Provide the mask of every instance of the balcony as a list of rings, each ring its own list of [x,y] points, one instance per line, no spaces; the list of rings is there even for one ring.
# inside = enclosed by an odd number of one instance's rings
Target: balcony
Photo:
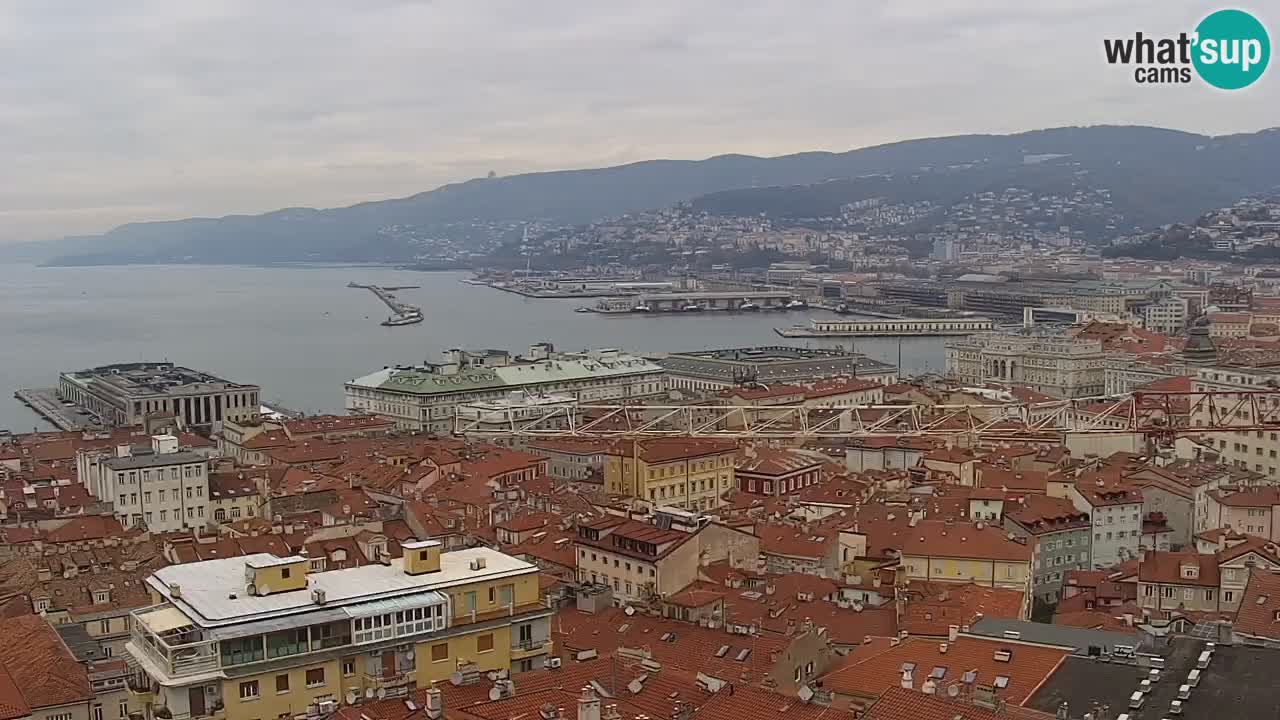
[[[154,670],[170,678],[194,677],[217,672],[219,667],[216,641],[209,639],[177,609],[170,606],[156,606],[132,612],[130,617],[131,637],[129,648],[141,664],[154,666]]]
[[[532,639],[513,639],[511,647],[511,660],[517,660],[540,655],[549,655],[552,651],[553,647],[551,638]]]
[[[365,673],[363,677],[365,690],[384,691],[386,697],[397,697],[411,692],[416,684],[416,671],[411,669],[389,674],[383,673],[375,674]]]

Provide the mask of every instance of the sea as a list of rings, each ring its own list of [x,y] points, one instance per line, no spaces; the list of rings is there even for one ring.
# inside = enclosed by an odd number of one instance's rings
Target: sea
[[[50,427],[12,395],[17,388],[56,387],[59,372],[119,362],[168,361],[209,372],[230,380],[261,385],[263,399],[306,413],[342,412],[344,382],[383,367],[439,359],[442,351],[453,347],[521,350],[545,340],[561,350],[611,347],[638,353],[772,345],[851,348],[884,362],[901,364],[906,375],[944,370],[944,338],[785,339],[773,329],[833,315],[821,310],[757,313],[718,313],[612,316],[573,312],[593,299],[534,299],[466,282],[469,272],[419,272],[368,266],[130,266],[51,268],[0,264],[0,429],[22,432]],[[382,327],[389,310],[370,291],[346,287],[348,283],[417,287],[396,292],[400,300],[422,307],[425,319],[421,325]]]

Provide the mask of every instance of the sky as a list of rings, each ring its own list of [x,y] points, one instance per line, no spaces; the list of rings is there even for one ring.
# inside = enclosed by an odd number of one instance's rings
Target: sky
[[[109,0],[0,0],[0,243],[100,232],[125,222],[267,211],[290,206],[329,207],[407,195],[485,174],[603,166],[656,158],[701,158],[729,152],[772,155],[819,149],[838,151],[895,140],[971,132],[1010,132],[1063,125],[1150,124],[1212,134],[1252,131],[1280,123],[1280,68],[1247,90],[1227,93],[1196,85],[1139,86],[1128,70],[1103,61],[1102,38],[1187,31],[1219,5],[1185,0],[768,0],[648,0],[641,2],[566,0]],[[1253,8],[1276,38],[1280,9]]]

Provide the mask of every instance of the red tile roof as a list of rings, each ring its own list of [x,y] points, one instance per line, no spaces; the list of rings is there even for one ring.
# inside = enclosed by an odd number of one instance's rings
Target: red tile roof
[[[862,720],[1007,720],[1019,718],[1026,720],[1053,720],[1054,715],[1026,708],[1016,708],[1016,715],[1007,708],[1003,713],[970,704],[949,699],[940,694],[926,694],[917,690],[894,687],[888,689],[872,707],[862,716]]]
[[[1280,640],[1280,575],[1265,571],[1254,569],[1250,574],[1233,627],[1234,631],[1252,637]]]
[[[613,444],[608,451],[610,455],[631,457],[635,452],[645,463],[662,463],[734,452],[738,444],[727,440],[675,438],[658,438],[638,442],[639,448],[633,448],[634,441],[624,441]]]
[[[0,633],[5,640],[0,646],[0,665],[10,682],[0,682],[0,717],[16,717],[8,713],[24,708],[29,712],[41,708],[87,702],[95,697],[84,668],[74,658],[52,626],[42,617],[34,615],[10,619],[0,623]]]
[[[997,676],[1009,677],[1008,685],[999,695],[1011,705],[1022,705],[1074,650],[1038,644],[962,635],[952,643],[908,637],[897,645],[838,668],[823,678],[823,687],[838,694],[866,698],[877,698],[890,689],[901,686],[904,663],[914,663],[913,680],[919,687],[935,667],[946,668],[943,683],[959,679],[967,672],[975,671],[975,683],[985,685],[993,685]],[[1007,651],[1011,655],[1007,662],[994,659],[998,651]]]
[[[822,466],[823,461],[809,454],[787,449],[779,449],[764,447],[750,447],[740,452],[737,461],[736,472],[772,476],[784,476],[793,473],[806,471]]]
[[[1155,552],[1146,556],[1139,564],[1139,578],[1141,582],[1189,586],[1198,586],[1215,588],[1219,586],[1219,571],[1217,559],[1214,555],[1191,552]],[[1196,577],[1186,577],[1183,573],[1184,567],[1194,568]]]
[[[965,523],[950,523],[942,521],[922,521],[906,532],[901,552],[905,556],[955,558],[1026,562],[1030,560],[1034,552],[1030,545],[1010,540],[1004,531],[995,527],[985,526],[980,529],[976,525]]]

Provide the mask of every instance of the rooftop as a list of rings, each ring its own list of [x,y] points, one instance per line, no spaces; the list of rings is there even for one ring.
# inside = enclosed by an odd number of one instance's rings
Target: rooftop
[[[308,591],[300,590],[253,596],[245,592],[245,568],[251,564],[276,562],[280,559],[266,552],[246,556],[225,558],[168,566],[157,571],[145,581],[155,591],[178,607],[193,623],[202,627],[215,627],[311,611],[318,608]],[[440,572],[408,576],[403,569],[403,559],[392,559],[388,565],[376,564],[307,574],[308,589],[325,591],[326,609],[442,589],[458,584],[536,573],[536,566],[487,548],[473,548],[442,553]],[[484,559],[484,568],[473,569],[472,560]],[[174,585],[180,586],[180,597],[174,597]]]
[[[861,354],[838,349],[779,346],[752,347],[670,353],[655,360],[665,369],[681,374],[731,381],[745,371],[752,371],[757,382],[774,382],[804,380],[841,375],[875,374],[882,375],[896,371],[893,366],[867,357]]]
[[[149,363],[141,362],[108,365],[72,372],[63,373],[63,377],[80,384],[94,383],[110,386],[115,392],[129,396],[138,397],[206,392],[228,389],[256,389],[257,386],[234,383],[208,373],[183,367],[167,362]]]
[[[0,718],[7,720],[29,715],[35,710],[91,701],[94,695],[84,668],[75,659],[52,626],[41,616],[29,615],[4,621],[0,626],[6,642],[0,644]]]

